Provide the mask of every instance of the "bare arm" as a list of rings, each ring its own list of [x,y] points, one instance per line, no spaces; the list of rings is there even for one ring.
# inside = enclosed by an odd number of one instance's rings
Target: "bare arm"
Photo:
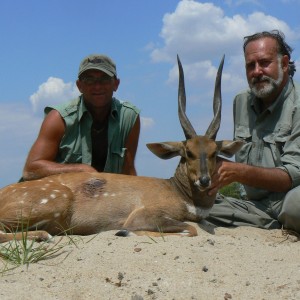
[[[217,164],[217,168],[212,180],[213,182],[210,194],[216,193],[218,189],[233,182],[238,182],[250,186],[264,189],[275,192],[287,192],[292,186],[292,182],[289,174],[282,170],[277,168],[265,168],[247,165],[247,164],[238,163],[230,161],[224,159],[220,159]]]
[[[140,130],[140,117],[138,116],[135,123],[128,136],[125,146],[127,149],[126,153],[122,172],[123,174],[132,175],[137,175],[137,174],[134,163],[135,158],[138,145]]]
[[[97,171],[89,165],[83,164],[64,164],[56,163],[55,159],[58,153],[60,143],[65,131],[65,124],[59,113],[55,110],[52,110],[46,117],[43,122],[38,136],[29,153],[27,158],[23,172],[23,180],[32,180],[55,174],[68,172],[91,171]]]

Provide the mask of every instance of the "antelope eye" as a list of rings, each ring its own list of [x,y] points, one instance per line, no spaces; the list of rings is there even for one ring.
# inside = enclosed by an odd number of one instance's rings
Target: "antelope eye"
[[[186,153],[188,158],[193,159],[194,157],[193,153],[189,150],[187,150]]]
[[[217,151],[215,151],[215,152],[211,154],[211,158],[215,158],[217,155]]]

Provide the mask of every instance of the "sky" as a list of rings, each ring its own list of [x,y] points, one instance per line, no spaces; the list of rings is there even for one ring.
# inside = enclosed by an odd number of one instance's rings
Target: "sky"
[[[0,19],[0,67],[0,187],[18,181],[21,176],[27,155],[38,134],[43,118],[43,110],[45,106],[59,104],[76,97],[79,93],[75,84],[80,61],[86,56],[93,53],[100,53],[108,55],[116,62],[118,74],[121,82],[115,97],[123,101],[129,101],[140,109],[142,125],[137,155],[135,163],[138,175],[168,178],[172,176],[179,161],[178,157],[163,161],[149,151],[145,144],[153,142],[176,141],[184,140],[184,135],[178,119],[177,108],[178,74],[176,56],[179,55],[184,70],[187,101],[187,115],[199,136],[204,134],[212,118],[212,104],[215,76],[221,58],[225,53],[225,61],[222,79],[222,97],[223,101],[221,126],[216,140],[232,139],[232,102],[235,94],[248,87],[245,77],[244,62],[242,47],[243,37],[259,31],[278,29],[285,34],[287,43],[293,48],[292,58],[295,62],[298,70],[293,78],[300,83],[300,0],[226,0],[222,1],[170,0],[43,0],[14,0],[1,2]]]

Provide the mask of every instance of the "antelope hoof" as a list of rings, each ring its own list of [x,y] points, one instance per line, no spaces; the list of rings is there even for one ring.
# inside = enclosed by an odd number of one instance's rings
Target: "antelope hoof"
[[[120,230],[114,235],[116,236],[125,237],[129,236],[130,232],[128,230],[124,229]]]

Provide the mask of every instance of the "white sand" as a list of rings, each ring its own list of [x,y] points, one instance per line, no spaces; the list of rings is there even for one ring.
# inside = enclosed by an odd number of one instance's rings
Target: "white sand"
[[[210,229],[210,233],[199,228],[199,236],[191,238],[174,236],[160,237],[153,240],[146,236],[116,237],[113,231],[101,233],[91,240],[92,236],[76,238],[77,249],[74,245],[64,246],[65,253],[46,261],[18,268],[0,277],[0,299],[132,299],[136,300],[147,299],[287,299],[300,299],[300,244],[295,237],[283,235],[282,230],[262,230],[249,227],[242,227],[234,229],[222,228]],[[64,236],[63,243],[69,240]]]

